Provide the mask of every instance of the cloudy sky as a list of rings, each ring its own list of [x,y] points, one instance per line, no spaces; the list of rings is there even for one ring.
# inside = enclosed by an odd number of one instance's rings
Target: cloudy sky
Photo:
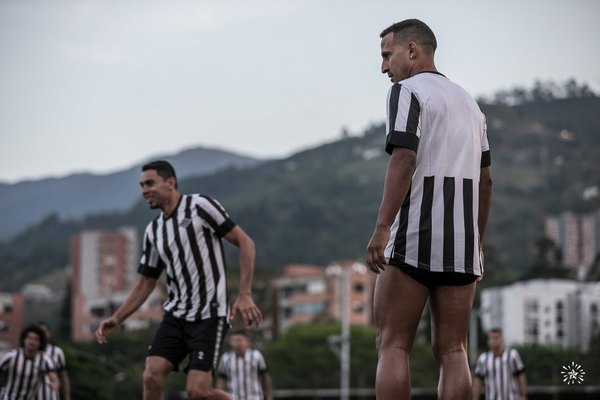
[[[338,138],[343,127],[356,135],[372,123],[385,119],[385,96],[390,83],[380,72],[379,31],[396,21],[416,16],[430,25],[438,37],[437,68],[477,97],[519,85],[530,87],[536,79],[563,82],[572,76],[600,93],[599,1],[593,0],[458,0],[454,1],[316,0],[144,1],[140,0],[98,1],[66,1],[0,0],[0,182],[7,183],[84,171],[104,173],[128,167],[151,155],[173,153],[192,146],[216,147],[260,158],[279,157]]]

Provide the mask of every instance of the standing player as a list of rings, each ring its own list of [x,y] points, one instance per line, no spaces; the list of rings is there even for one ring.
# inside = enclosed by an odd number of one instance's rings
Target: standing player
[[[409,355],[425,304],[429,301],[433,323],[433,352],[440,368],[439,397],[446,399],[467,399],[471,391],[471,377],[466,352],[466,340],[476,281],[482,274],[481,243],[488,216],[491,196],[490,158],[485,119],[474,99],[462,88],[437,71],[434,60],[437,41],[431,29],[422,21],[411,19],[391,25],[381,33],[382,72],[388,75],[393,83],[388,94],[386,151],[390,156],[381,203],[374,231],[367,248],[366,261],[371,270],[378,274],[374,297],[374,310],[377,329],[378,366],[376,376],[377,399],[409,399],[410,392]]]
[[[148,352],[143,378],[144,400],[162,399],[165,379],[188,355],[186,390],[190,399],[231,399],[224,391],[212,388],[212,376],[218,357],[219,349],[227,329],[229,313],[227,295],[224,249],[221,241],[223,237],[239,248],[240,280],[239,293],[231,308],[231,318],[240,313],[247,327],[262,322],[262,315],[251,296],[251,291],[255,252],[254,242],[242,229],[233,222],[223,207],[211,197],[200,195],[183,195],[179,193],[175,170],[167,161],[154,161],[143,166],[140,181],[143,196],[151,208],[161,210],[160,215],[148,224],[144,235],[142,255],[138,272],[141,276],[127,298],[111,317],[101,322],[95,334],[99,343],[106,343],[108,335],[114,332],[120,324],[142,305],[154,289],[161,273],[165,269],[168,293],[168,298],[164,305],[165,314]]]
[[[232,394],[235,400],[272,400],[272,384],[263,355],[259,350],[251,348],[250,342],[245,331],[240,331],[231,332],[229,339],[229,344],[232,350],[223,355],[219,368],[219,377],[217,383],[218,388],[223,389],[227,386],[228,392]]]
[[[485,400],[526,400],[526,383],[525,368],[519,354],[516,349],[505,347],[501,328],[493,328],[488,333],[488,345],[490,350],[480,355],[478,359],[474,373],[475,377],[473,384],[473,400],[479,400],[483,383],[485,381]]]
[[[44,332],[48,342],[44,353],[52,359],[60,381],[60,386],[63,396],[61,397],[57,391],[52,389],[49,379],[45,379],[44,384],[40,386],[36,400],[56,400],[60,399],[65,400],[71,400],[70,391],[70,382],[68,373],[66,367],[66,362],[63,350],[50,342],[51,334],[48,324],[42,321],[37,324]]]
[[[0,372],[7,373],[7,378],[6,385],[0,389],[0,400],[29,400],[34,399],[39,389],[44,384],[44,380],[47,376],[51,388],[56,391],[59,387],[59,382],[53,362],[44,352],[47,344],[47,340],[43,330],[36,325],[32,325],[25,328],[20,335],[20,347],[6,353],[0,357]]]

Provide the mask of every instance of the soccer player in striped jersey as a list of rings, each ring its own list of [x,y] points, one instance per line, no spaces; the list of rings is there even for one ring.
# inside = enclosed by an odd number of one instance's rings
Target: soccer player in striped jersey
[[[68,373],[66,367],[66,360],[63,350],[50,342],[52,335],[49,327],[46,322],[41,321],[37,324],[44,332],[48,342],[44,353],[51,358],[54,364],[60,383],[60,388],[63,396],[60,396],[58,391],[52,389],[48,378],[44,379],[44,384],[40,386],[36,400],[70,400],[70,382]]]
[[[169,162],[160,160],[151,162],[143,166],[140,180],[141,192],[151,208],[161,210],[160,215],[148,224],[144,235],[142,254],[138,271],[140,278],[124,302],[110,318],[101,321],[96,336],[99,343],[106,343],[108,335],[114,332],[121,323],[143,304],[154,289],[163,269],[166,274],[168,297],[164,305],[165,314],[149,349],[143,379],[145,400],[162,399],[165,379],[188,355],[186,390],[190,399],[231,399],[227,392],[212,388],[213,376],[219,353],[220,346],[228,328],[228,319],[240,314],[247,328],[262,321],[262,314],[252,299],[251,291],[255,254],[254,242],[230,217],[223,207],[213,198],[203,195],[184,195],[179,192],[175,171]],[[228,305],[225,260],[222,237],[239,248],[240,283],[238,295],[231,307],[231,314]]]
[[[0,400],[31,400],[35,398],[40,386],[44,384],[45,377],[48,377],[50,386],[54,390],[58,390],[59,386],[59,381],[56,373],[54,364],[50,357],[44,353],[47,344],[47,340],[43,331],[36,325],[27,326],[21,333],[20,338],[20,347],[3,354],[0,358],[0,372],[6,373],[7,377],[6,384],[0,390]]]
[[[439,396],[445,399],[467,399],[471,391],[471,377],[466,352],[466,339],[476,281],[482,274],[481,240],[488,217],[491,195],[490,155],[484,116],[475,101],[466,91],[437,71],[434,60],[437,41],[431,29],[422,21],[410,19],[392,25],[381,33],[382,72],[390,77],[393,84],[388,93],[386,152],[390,154],[381,203],[374,231],[367,247],[366,261],[371,270],[378,274],[374,297],[375,322],[378,329],[377,344],[379,358],[376,377],[377,399],[409,399],[410,392],[409,355],[424,307],[428,300],[433,322],[433,351],[440,369]]]
[[[485,400],[527,400],[525,368],[519,354],[515,348],[505,348],[502,330],[499,328],[495,328],[488,331],[488,341],[489,351],[481,354],[477,361],[474,373],[475,376],[473,384],[473,400],[479,400],[483,383],[485,383]]]
[[[223,355],[218,371],[219,376],[216,386],[224,390],[227,385],[228,392],[232,394],[234,400],[273,400],[272,384],[263,355],[260,351],[251,347],[250,341],[245,331],[240,330],[230,333],[228,342],[231,350]]]

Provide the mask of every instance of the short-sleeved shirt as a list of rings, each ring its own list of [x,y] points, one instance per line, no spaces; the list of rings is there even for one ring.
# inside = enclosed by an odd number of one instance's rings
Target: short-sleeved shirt
[[[479,252],[479,239],[477,222],[479,202],[478,189],[481,168],[490,166],[490,153],[485,118],[474,99],[462,88],[437,72],[423,72],[392,85],[388,94],[386,152],[391,153],[398,146],[416,151],[416,166],[409,191],[393,223],[385,253],[391,264],[407,265],[434,272],[455,272],[482,275],[482,265]]]
[[[505,348],[501,355],[497,356],[491,351],[485,352],[479,356],[475,369],[474,374],[485,382],[485,391],[487,400],[519,400],[519,392],[518,383],[516,377],[525,371],[525,368],[517,350],[512,348]]]
[[[58,371],[64,370],[66,367],[66,361],[63,350],[59,347],[52,344],[48,344],[45,350],[45,354],[49,356],[52,361],[54,362],[55,370]],[[60,397],[57,391],[53,390],[50,386],[50,381],[47,375],[44,380],[44,384],[40,386],[36,399],[37,400],[58,400]]]
[[[6,385],[0,389],[0,400],[27,400],[33,398],[36,394],[39,388],[43,383],[45,376],[51,371],[55,371],[55,365],[49,356],[42,352],[38,352],[33,358],[27,358],[23,349],[19,348],[9,351],[0,357],[0,371],[7,373],[7,378]]]
[[[260,351],[253,349],[248,349],[243,356],[237,356],[234,351],[230,351],[224,354],[221,360],[218,371],[220,376],[227,380],[228,390],[235,400],[263,400],[263,391],[260,376],[267,372],[267,367],[263,356]]]
[[[148,224],[144,234],[142,254],[138,274],[157,279],[165,269],[168,292],[168,298],[164,305],[164,310],[175,317],[190,321],[195,321],[215,317],[224,317],[228,316],[224,250],[221,238],[234,228],[235,224],[221,205],[212,197],[200,195],[182,195],[176,208],[169,217],[165,218],[162,212],[157,218]]]

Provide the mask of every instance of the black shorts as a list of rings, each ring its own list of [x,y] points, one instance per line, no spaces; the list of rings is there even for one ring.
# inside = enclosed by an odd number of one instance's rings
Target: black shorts
[[[431,290],[435,286],[463,286],[471,284],[477,280],[478,276],[471,274],[455,272],[434,272],[421,269],[412,266],[404,263],[394,263],[390,265],[393,265],[397,267],[402,271],[421,284]]]
[[[225,317],[218,317],[192,322],[177,318],[166,312],[148,351],[147,356],[159,356],[165,358],[173,364],[175,372],[179,369],[179,364],[189,355],[189,365],[184,369],[185,373],[190,369],[205,371],[210,371],[215,369],[221,345],[229,327]]]

